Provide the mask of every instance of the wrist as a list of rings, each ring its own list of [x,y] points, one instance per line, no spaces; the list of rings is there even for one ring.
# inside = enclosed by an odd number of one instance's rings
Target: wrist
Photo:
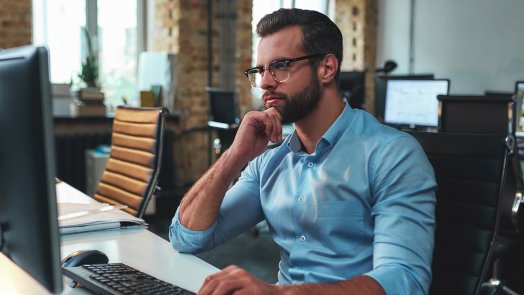
[[[246,155],[243,154],[239,152],[233,147],[233,146],[228,149],[219,157],[229,164],[226,164],[233,170],[240,170],[252,159],[247,159]]]
[[[279,295],[307,295],[306,289],[302,288],[304,287],[300,285],[277,285],[276,288],[276,294]]]

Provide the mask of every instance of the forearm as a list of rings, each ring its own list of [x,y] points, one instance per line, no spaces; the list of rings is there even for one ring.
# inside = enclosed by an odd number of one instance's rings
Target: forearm
[[[279,292],[277,293],[284,295],[312,295],[321,294],[328,295],[332,294],[336,295],[341,294],[376,295],[384,295],[386,294],[383,288],[371,277],[363,275],[344,281],[339,282],[322,284],[316,283],[310,283],[294,285],[278,286]]]
[[[227,150],[217,161],[192,187],[186,194],[182,200],[179,211],[180,221],[181,224],[191,230],[203,230],[208,228],[214,223],[217,218],[221,204],[225,194],[231,183],[245,164],[237,161]]]

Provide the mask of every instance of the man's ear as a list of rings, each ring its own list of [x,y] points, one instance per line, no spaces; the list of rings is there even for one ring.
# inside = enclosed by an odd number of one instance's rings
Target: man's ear
[[[335,76],[338,69],[338,59],[332,54],[328,54],[319,64],[318,75],[319,81],[322,83],[328,83],[335,79]]]

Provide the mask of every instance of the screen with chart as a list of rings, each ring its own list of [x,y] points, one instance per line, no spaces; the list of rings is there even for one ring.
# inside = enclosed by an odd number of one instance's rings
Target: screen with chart
[[[388,80],[386,88],[384,122],[387,124],[408,126],[406,127],[413,128],[420,126],[429,127],[438,127],[438,102],[437,95],[443,94],[446,95],[449,91],[449,79],[436,79],[434,80]]]

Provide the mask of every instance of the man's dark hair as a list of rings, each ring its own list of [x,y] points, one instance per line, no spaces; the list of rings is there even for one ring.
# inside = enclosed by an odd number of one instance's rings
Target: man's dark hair
[[[317,11],[299,9],[295,8],[291,9],[286,9],[282,8],[272,13],[266,15],[261,19],[257,25],[256,32],[259,37],[264,37],[291,26],[299,26],[303,34],[302,47],[306,55],[319,53],[332,54],[337,58],[339,62],[335,80],[338,81],[340,74],[340,68],[343,56],[343,45],[342,34],[339,28],[325,15]],[[312,66],[316,66],[319,60],[312,60]]]

